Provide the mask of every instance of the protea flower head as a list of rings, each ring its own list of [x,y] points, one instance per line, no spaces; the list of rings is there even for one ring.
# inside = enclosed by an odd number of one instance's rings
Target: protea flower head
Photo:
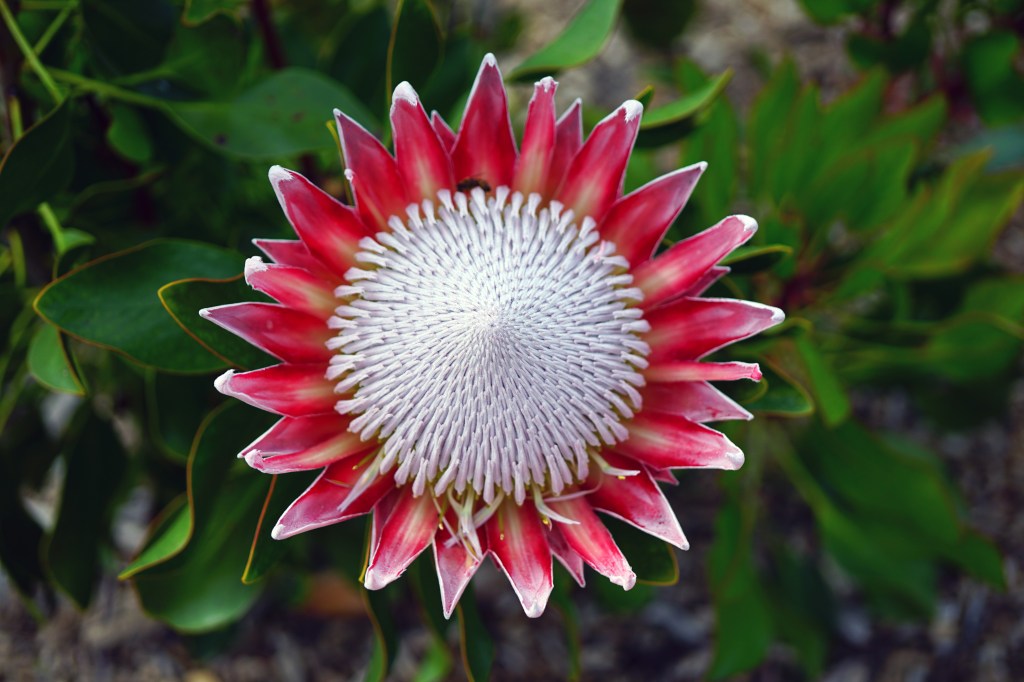
[[[637,578],[596,512],[608,513],[682,549],[689,545],[656,480],[674,481],[668,470],[679,468],[737,469],[743,452],[704,422],[752,417],[707,382],[761,377],[756,364],[699,361],[710,352],[781,322],[781,310],[745,301],[702,298],[700,294],[726,271],[716,263],[755,232],[754,220],[735,215],[659,254],[654,253],[706,167],[700,163],[672,172],[622,197],[625,169],[641,120],[642,104],[629,100],[597,125],[584,142],[579,101],[556,120],[553,79],[537,82],[518,151],[500,73],[493,55],[482,63],[457,134],[435,113],[429,118],[409,83],[397,86],[390,110],[395,156],[351,118],[335,111],[355,207],[345,206],[294,172],[273,166],[269,177],[298,240],[255,240],[272,263],[253,256],[245,265],[246,282],[278,303],[247,302],[206,309],[201,314],[281,360],[280,364],[244,373],[227,372],[215,382],[220,391],[282,417],[241,453],[253,468],[272,474],[322,469],[318,479],[283,513],[272,534],[279,539],[372,512],[371,546],[363,584],[375,590],[395,580],[421,552],[432,546],[446,617],[483,560],[489,556],[508,577],[528,616],[541,615],[552,589],[552,556],[582,584],[584,563],[628,590]]]

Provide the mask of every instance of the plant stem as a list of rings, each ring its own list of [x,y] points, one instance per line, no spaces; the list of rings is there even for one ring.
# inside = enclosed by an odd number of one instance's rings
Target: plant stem
[[[54,245],[58,256],[62,255],[66,248],[66,243],[63,228],[53,211],[47,202],[42,202],[37,206],[37,211],[50,233],[54,241]]]
[[[145,95],[107,83],[91,79],[72,72],[58,69],[51,69],[50,73],[56,79],[90,92],[142,106],[157,108],[163,108],[165,104],[163,100]]]
[[[21,51],[24,57],[54,101],[59,105],[63,100],[63,95],[47,70],[42,64],[21,30],[13,14],[8,7],[6,0],[0,0],[0,14],[9,32]]]
[[[70,4],[64,8],[47,28],[33,47],[33,51],[36,55],[40,55],[46,48],[75,8],[75,6]]]
[[[76,8],[78,4],[77,0],[26,0],[20,4],[22,11],[39,11],[70,10]]]

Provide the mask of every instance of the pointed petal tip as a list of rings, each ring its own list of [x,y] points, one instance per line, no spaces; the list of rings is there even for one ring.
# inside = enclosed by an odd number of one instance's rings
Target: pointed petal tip
[[[290,171],[279,165],[272,165],[268,171],[268,178],[275,186],[282,181],[290,179],[292,175]]]
[[[214,384],[216,390],[225,395],[232,395],[232,394],[228,385],[235,372],[233,369],[229,369],[215,379]]]
[[[748,215],[738,214],[733,216],[743,224],[743,232],[745,236],[753,235],[758,230],[758,224],[756,220]]]
[[[271,532],[272,539],[277,540],[281,540],[285,539],[290,536],[287,531],[287,529],[282,523],[277,523]]]
[[[552,76],[546,76],[540,80],[535,83],[535,87],[547,91],[557,87],[558,82],[554,80]]]
[[[243,276],[247,283],[251,276],[256,273],[268,270],[268,266],[267,265],[260,256],[253,256],[246,259],[243,270]]]
[[[398,577],[397,575],[391,575],[375,569],[375,567],[371,567],[367,569],[363,582],[364,586],[369,590],[378,590],[384,588]]]
[[[396,86],[393,94],[392,103],[392,111],[399,102],[405,102],[416,107],[419,103],[418,95],[410,83],[406,81],[403,81]]]
[[[625,121],[628,123],[641,116],[644,108],[642,103],[636,100],[628,100],[622,104],[620,108],[624,113]]]
[[[495,56],[493,53],[487,52],[483,58],[481,67],[497,67],[497,61]]]
[[[626,591],[632,590],[636,583],[636,574],[631,570],[628,571],[616,576],[608,578],[612,583],[621,586]]]
[[[723,470],[739,470],[743,465],[745,460],[745,456],[742,450],[730,442],[722,454],[723,458],[721,464]]]

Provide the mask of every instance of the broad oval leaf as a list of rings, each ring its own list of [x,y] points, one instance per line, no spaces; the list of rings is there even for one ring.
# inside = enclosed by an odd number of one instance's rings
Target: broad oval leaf
[[[250,160],[279,159],[312,151],[332,149],[334,145],[330,135],[324,132],[322,122],[330,120],[334,108],[338,108],[367,127],[375,127],[374,117],[344,86],[315,72],[299,68],[288,68],[275,73],[231,100],[219,101],[169,102],[166,107],[172,119],[185,130],[219,152],[228,156]]]
[[[161,305],[157,292],[167,282],[190,277],[228,278],[242,270],[242,257],[236,253],[211,245],[181,240],[158,240],[95,260],[54,281],[41,292],[35,302],[36,311],[45,319],[70,335],[85,342],[115,350],[144,365],[168,371],[187,373],[209,372],[222,368],[225,363],[208,352],[178,326]]]
[[[0,226],[6,226],[11,218],[19,213],[31,209],[65,187],[70,180],[73,168],[73,155],[70,130],[70,104],[68,98],[63,103],[32,127],[12,145],[0,163]]]
[[[525,60],[509,74],[509,80],[518,81],[545,75],[553,75],[565,69],[581,65],[589,61],[598,55],[610,36],[621,8],[622,0],[590,0],[577,14],[562,33],[552,42]]]
[[[694,128],[694,118],[715,102],[731,78],[733,71],[727,70],[717,77],[712,79],[690,92],[667,104],[646,110],[643,115],[636,145],[642,147],[660,146],[679,139],[683,137]]]
[[[230,364],[243,369],[253,369],[275,364],[277,360],[235,335],[200,317],[199,310],[219,305],[247,301],[269,301],[270,299],[257,293],[239,275],[228,279],[184,279],[168,283],[158,290],[160,300],[168,312],[184,331],[210,352]]]

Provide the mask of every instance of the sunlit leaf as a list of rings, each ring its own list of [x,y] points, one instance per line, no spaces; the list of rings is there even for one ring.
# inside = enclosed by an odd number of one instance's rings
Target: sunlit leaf
[[[597,56],[609,38],[618,16],[622,0],[589,0],[571,21],[562,33],[552,42],[526,59],[508,75],[509,80],[526,80],[545,75],[554,75],[565,69],[581,65]]]
[[[660,146],[681,138],[692,128],[694,117],[711,105],[722,92],[733,74],[728,70],[699,87],[670,103],[649,109],[644,112],[637,141],[637,146]]]
[[[84,396],[85,390],[65,347],[59,331],[52,325],[44,324],[39,327],[30,344],[27,361],[29,369],[35,379],[52,390]]]

